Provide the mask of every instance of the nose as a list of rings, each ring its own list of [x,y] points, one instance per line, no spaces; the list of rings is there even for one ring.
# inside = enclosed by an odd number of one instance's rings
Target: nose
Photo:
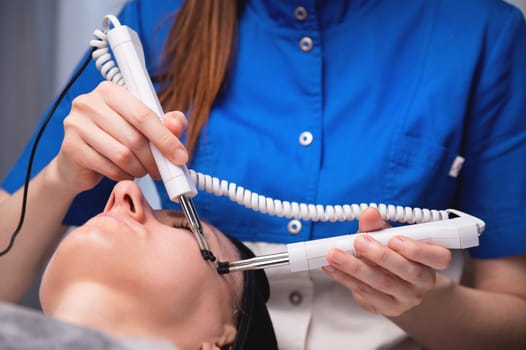
[[[146,205],[144,197],[140,188],[134,181],[122,181],[116,184],[112,192],[104,210],[105,212],[114,211],[133,218],[136,222],[144,222],[145,218],[145,205]]]

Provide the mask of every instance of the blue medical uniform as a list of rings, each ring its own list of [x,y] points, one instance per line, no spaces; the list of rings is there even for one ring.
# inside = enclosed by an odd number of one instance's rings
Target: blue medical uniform
[[[503,257],[526,252],[526,52],[526,26],[520,11],[500,1],[476,0],[302,1],[301,12],[291,1],[246,1],[239,22],[239,39],[233,67],[226,88],[217,100],[199,138],[196,153],[189,166],[197,171],[230,181],[260,194],[289,201],[324,204],[368,203],[372,202],[433,209],[458,208],[486,220],[487,230],[481,237],[481,246],[471,250],[472,255],[481,258]],[[299,232],[288,232],[289,219],[274,217],[252,211],[228,200],[202,191],[194,200],[201,217],[242,240],[286,243],[347,233],[356,231],[356,223],[327,223],[302,221]],[[121,22],[137,31],[143,43],[149,71],[153,76],[158,71],[162,46],[180,1],[151,0],[128,2],[120,16]],[[77,95],[91,91],[103,79],[91,63],[62,101],[38,148],[34,173],[43,168],[58,152],[63,135],[62,122]],[[79,195],[65,218],[66,224],[80,224],[102,209],[114,183],[106,179],[94,189]],[[29,146],[1,185],[12,193],[22,185],[28,161]],[[457,177],[448,175],[458,155],[466,159]],[[158,184],[163,207],[179,208],[168,200],[162,184]]]

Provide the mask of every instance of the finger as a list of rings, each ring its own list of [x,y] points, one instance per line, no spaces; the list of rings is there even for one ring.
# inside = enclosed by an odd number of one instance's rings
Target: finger
[[[403,280],[381,267],[368,264],[363,258],[357,258],[338,249],[332,249],[328,255],[328,260],[330,264],[363,283],[381,292],[395,296],[400,299],[406,300],[412,297],[414,286]]]
[[[183,165],[188,160],[188,155],[184,146],[180,141],[164,124],[156,113],[145,105],[138,99],[127,91],[125,88],[113,84],[113,88],[102,88],[108,90],[105,96],[106,103],[119,114],[123,116],[153,144],[162,153],[171,161],[179,165]]]
[[[390,272],[393,275],[415,286],[420,289],[429,289],[434,285],[435,277],[434,271],[431,271],[428,267],[416,262],[407,259],[388,247],[374,240],[373,236],[361,235],[354,240],[354,247],[360,256]],[[390,276],[384,277],[379,275],[375,280],[374,275],[368,284],[379,289],[389,293],[391,292],[396,293],[394,289],[385,287],[394,282],[390,281]]]
[[[368,208],[361,213],[359,220],[359,232],[368,232],[380,230],[389,227],[389,226],[382,218],[379,211],[375,208]]]
[[[71,116],[65,119],[65,125],[74,130],[85,139],[89,139],[85,136],[88,132],[92,141],[101,131],[106,132],[108,135],[127,147],[132,151],[136,158],[142,165],[153,177],[158,176],[158,170],[151,153],[148,140],[125,119],[112,109],[108,105],[105,100],[106,94],[113,90],[115,84],[109,83],[99,84],[99,86],[93,93],[81,95],[74,99]]]
[[[115,181],[128,180],[133,179],[133,176],[124,171],[118,167],[111,161],[92,149],[89,145],[81,144],[76,147],[78,153],[82,155],[79,159],[79,165],[86,169],[90,169],[97,173],[105,176]]]
[[[105,158],[112,162],[125,173],[134,177],[141,177],[145,175],[147,171],[137,159],[131,150],[103,131],[91,123],[84,123],[77,131],[79,136],[85,144],[89,145],[91,148]]]
[[[437,270],[442,270],[447,268],[451,262],[451,252],[449,249],[436,245],[417,241],[401,236],[397,236],[390,239],[387,246],[394,250],[401,255],[408,259],[433,268]]]
[[[388,316],[397,316],[416,304],[418,303],[410,299],[403,301],[403,302],[393,296],[374,289],[366,284],[356,279],[342,271],[330,266],[321,267],[330,277],[350,290],[357,303],[363,308],[369,312],[382,314]]]
[[[408,309],[405,305],[401,303],[391,296],[377,291],[365,285],[363,285],[352,292],[354,298],[359,305],[369,312],[380,314],[391,317],[399,316]]]
[[[356,279],[352,276],[337,268],[331,265],[327,266],[323,266],[321,269],[337,282],[341,284],[347,288],[352,291],[358,288],[363,283]]]
[[[322,270],[326,273],[333,279],[348,289],[351,293],[359,305],[366,310],[373,313],[380,313],[381,311],[376,307],[374,303],[369,303],[369,302],[366,296],[368,293],[363,292],[370,289],[367,285],[344,272],[330,265],[322,267]],[[388,296],[387,296],[390,300],[394,299]]]
[[[98,127],[130,150],[133,154],[135,159],[141,164],[142,168],[154,178],[160,178],[159,172],[150,148],[149,142],[143,134],[142,134],[114,111],[107,107],[105,110],[101,111],[101,115],[107,116],[104,120],[95,119],[95,122]]]

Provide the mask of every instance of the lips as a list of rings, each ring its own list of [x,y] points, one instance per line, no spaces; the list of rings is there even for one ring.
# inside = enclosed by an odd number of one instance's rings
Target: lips
[[[129,222],[128,224],[129,219],[127,217],[108,211],[109,212],[104,212],[96,216],[101,217],[106,217],[111,218],[117,221],[127,225],[129,226]]]
[[[121,225],[125,225],[128,229],[134,232],[138,232],[139,234],[139,229],[132,219],[131,219],[125,215],[110,211],[106,212],[104,212],[96,216],[94,219],[99,218],[108,218],[114,221],[115,221]]]

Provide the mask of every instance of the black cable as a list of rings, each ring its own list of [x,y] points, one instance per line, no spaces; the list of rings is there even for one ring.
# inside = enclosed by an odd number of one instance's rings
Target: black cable
[[[33,163],[38,144],[48,124],[59,105],[68,91],[78,78],[87,66],[91,60],[91,55],[94,50],[93,48],[82,63],[82,64],[66,85],[54,103],[51,109],[46,116],[44,121],[38,132],[31,150],[28,166],[25,178],[22,205],[19,222],[17,227],[11,237],[9,244],[4,250],[0,252],[0,257],[7,254],[12,248],[16,238],[20,232],[24,222],[27,203],[27,198]]]

